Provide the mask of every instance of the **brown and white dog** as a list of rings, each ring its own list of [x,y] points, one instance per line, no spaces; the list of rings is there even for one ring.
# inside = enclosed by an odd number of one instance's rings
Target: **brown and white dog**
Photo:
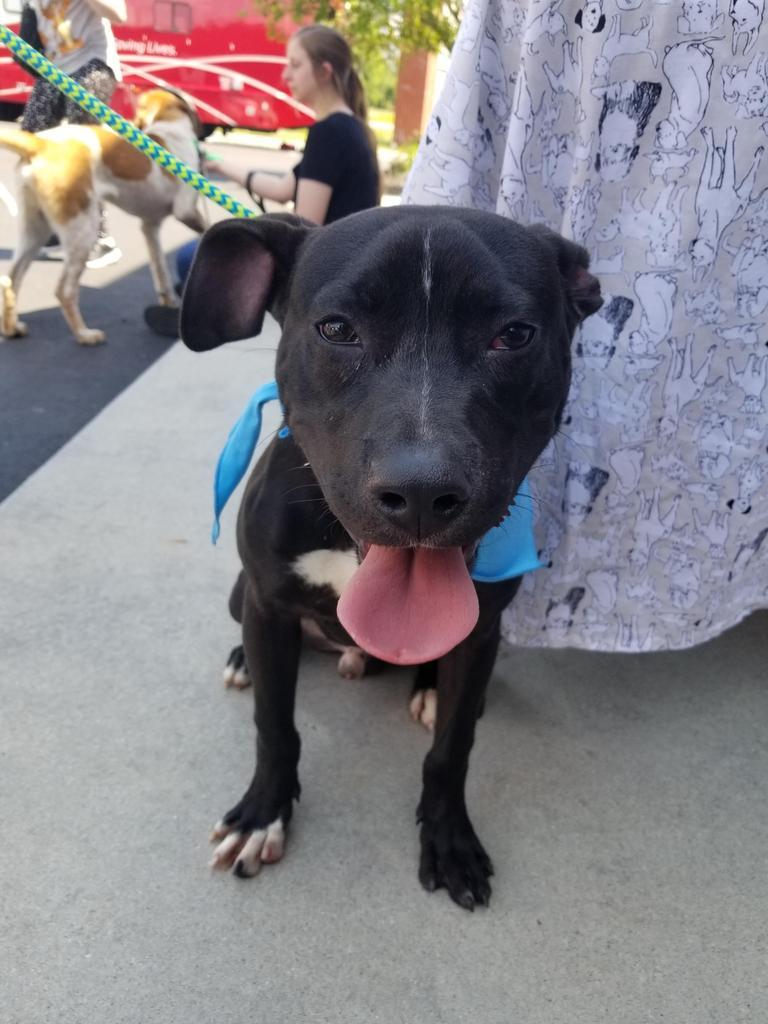
[[[8,338],[26,335],[27,327],[17,316],[17,295],[25,272],[53,229],[59,236],[64,252],[63,270],[56,292],[64,316],[78,343],[92,345],[105,341],[104,331],[86,327],[78,305],[79,281],[99,231],[101,201],[107,201],[140,218],[149,253],[150,268],[160,304],[174,306],[177,301],[159,238],[160,223],[171,214],[198,233],[206,226],[197,206],[197,194],[108,128],[94,125],[64,125],[36,134],[9,128],[0,129],[0,145],[19,153],[19,241],[9,275],[0,277],[2,296],[1,334]],[[158,143],[197,170],[200,160],[197,145],[200,123],[193,109],[179,95],[157,88],[140,95],[135,123]]]

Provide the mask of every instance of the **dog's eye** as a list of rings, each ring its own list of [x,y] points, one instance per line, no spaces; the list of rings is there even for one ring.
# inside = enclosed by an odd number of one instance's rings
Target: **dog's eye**
[[[515,322],[506,326],[490,343],[489,349],[494,351],[517,350],[522,349],[531,342],[536,333],[536,328],[528,324]]]
[[[359,338],[354,329],[347,321],[339,318],[332,318],[321,322],[316,325],[318,331],[321,337],[328,342],[341,345],[352,345],[359,344]]]

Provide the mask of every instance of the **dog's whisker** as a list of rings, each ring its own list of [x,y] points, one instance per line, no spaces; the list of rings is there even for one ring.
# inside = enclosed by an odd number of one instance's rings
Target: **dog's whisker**
[[[572,446],[576,448],[588,459],[592,459],[592,453],[587,447],[576,440],[560,428],[559,427],[553,439],[556,445],[557,438],[561,437],[568,441]]]
[[[567,452],[563,452],[563,445],[559,443],[561,440],[559,429],[558,430],[552,439],[552,443],[557,456],[560,461],[567,460]]]
[[[308,482],[306,483],[301,483],[282,492],[283,496],[287,496],[305,488],[309,488],[321,491],[320,485],[317,483]],[[316,498],[311,500],[317,500]]]
[[[268,446],[278,433],[281,427],[278,427],[270,431],[267,431],[259,440],[256,446],[254,454],[258,452],[259,454]]]
[[[321,526],[326,518],[331,522],[335,517],[331,509],[326,505],[326,509],[322,510],[320,514],[316,520],[316,525]]]
[[[531,490],[529,493],[521,498],[519,495],[515,497],[513,504],[517,507],[526,508],[525,502],[529,501],[534,505],[542,505],[546,503],[546,499],[542,498],[539,494],[535,493]]]
[[[550,515],[556,518],[561,515],[561,510],[554,504],[551,501],[544,498],[537,497],[532,499],[541,511],[546,512]]]
[[[531,492],[523,498],[516,496],[512,503],[513,509],[518,508],[525,511],[531,511],[534,509],[540,511],[545,511],[554,517],[560,514],[555,505],[549,500]]]

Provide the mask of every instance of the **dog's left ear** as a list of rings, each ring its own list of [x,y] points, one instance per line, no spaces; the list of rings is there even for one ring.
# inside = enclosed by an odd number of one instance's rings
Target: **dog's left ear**
[[[202,122],[192,102],[183,94],[166,86],[165,89],[177,98],[182,108],[189,118],[192,123],[196,138],[201,141],[205,138],[206,133]]]
[[[292,269],[299,250],[313,226],[301,218],[288,214],[269,214],[255,219],[241,218],[222,221],[212,226],[201,238],[183,293],[180,323],[182,341],[193,351],[207,351],[224,343],[257,335],[261,330],[265,311],[270,311],[280,323],[284,316]]]
[[[187,115],[188,115],[193,126],[193,130],[196,138],[200,141],[204,140],[206,136],[206,130],[195,108],[182,97]]]
[[[552,250],[556,258],[570,306],[578,321],[582,321],[600,309],[603,304],[599,280],[589,272],[589,255],[584,248],[558,234],[542,224],[535,224],[529,229]]]

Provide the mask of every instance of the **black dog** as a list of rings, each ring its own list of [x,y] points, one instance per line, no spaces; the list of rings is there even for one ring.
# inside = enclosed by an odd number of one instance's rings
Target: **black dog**
[[[242,625],[245,656],[256,696],[257,770],[245,795],[216,828],[215,864],[247,877],[281,856],[293,800],[297,799],[300,740],[294,724],[295,688],[302,636],[300,620],[310,618],[335,642],[359,645],[388,662],[420,663],[418,686],[437,685],[438,707],[433,746],[425,760],[418,816],[421,823],[420,881],[429,891],[442,886],[465,908],[489,901],[491,865],[466,811],[464,789],[476,722],[497,652],[501,614],[516,592],[520,580],[475,585],[468,575],[479,539],[504,518],[524,477],[558,427],[569,388],[571,338],[578,322],[599,308],[602,298],[584,250],[542,227],[525,228],[491,213],[440,207],[407,207],[364,212],[319,229],[287,214],[221,222],[204,235],[185,292],[181,316],[182,340],[196,352],[259,333],[266,309],[282,324],[276,375],[290,437],[275,438],[249,477],[236,532],[243,570],[230,599],[231,612]]]

